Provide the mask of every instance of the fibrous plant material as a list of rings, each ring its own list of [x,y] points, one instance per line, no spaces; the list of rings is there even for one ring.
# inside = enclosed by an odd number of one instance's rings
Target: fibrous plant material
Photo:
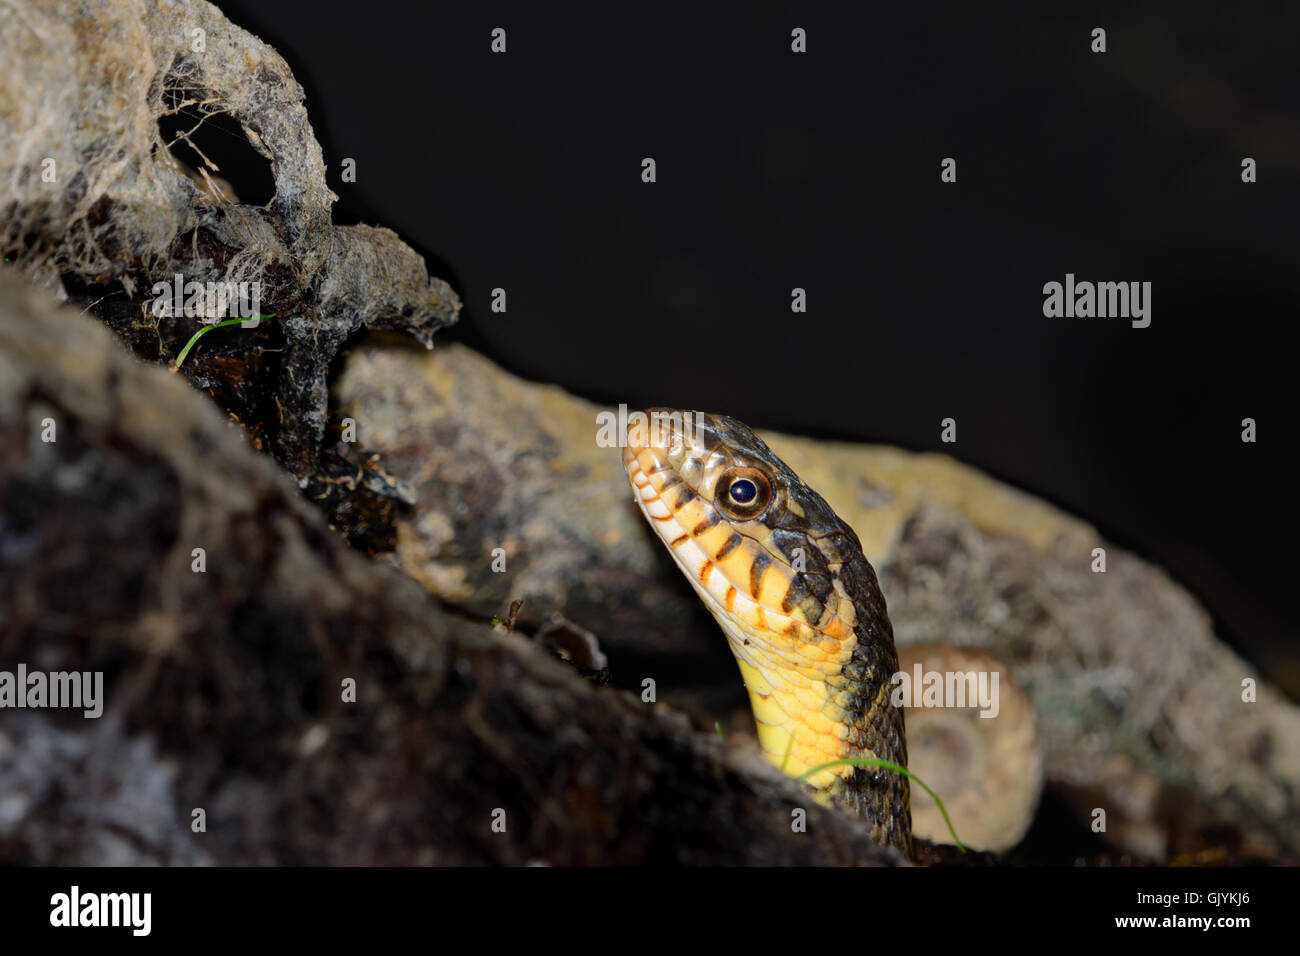
[[[445,281],[429,278],[422,258],[385,228],[332,225],[326,165],[303,106],[303,91],[278,53],[229,21],[211,4],[186,0],[94,0],[71,7],[53,0],[2,0],[0,47],[0,242],[7,268],[59,296],[93,309],[142,356],[167,364],[209,316],[158,316],[159,289],[181,283],[242,283],[257,290],[262,311],[277,316],[250,328],[207,337],[203,352],[186,363],[183,373],[209,392],[304,484],[319,480],[317,453],[326,430],[327,368],[344,341],[361,327],[396,329],[431,347],[433,333],[457,320],[460,301]],[[274,194],[263,204],[240,196],[200,146],[201,135],[219,126],[222,135],[242,140],[244,163],[268,167]]]

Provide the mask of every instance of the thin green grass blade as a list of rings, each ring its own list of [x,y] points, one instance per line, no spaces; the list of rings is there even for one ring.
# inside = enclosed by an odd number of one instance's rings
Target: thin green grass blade
[[[235,318],[212,324],[206,324],[199,328],[189,340],[177,357],[175,365],[178,370],[201,336],[215,329],[243,323],[254,319],[273,318],[275,314],[267,314],[250,317]]]
[[[786,768],[792,751],[795,740],[793,732],[791,732],[789,737],[786,751],[780,768],[783,773],[786,772]]]
[[[939,809],[956,845],[962,853],[967,853],[966,849],[958,837],[943,803],[936,793],[923,781],[904,767],[891,761],[870,757],[851,757],[828,762],[815,766],[799,776],[804,781],[810,776],[823,770],[845,765],[858,767],[879,766],[903,774],[923,788],[934,800]]]

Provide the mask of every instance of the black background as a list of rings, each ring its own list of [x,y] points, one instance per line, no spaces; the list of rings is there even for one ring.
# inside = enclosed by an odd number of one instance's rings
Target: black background
[[[575,938],[622,940],[633,934],[675,945],[685,926],[706,944],[736,937],[736,924],[719,918],[771,893],[778,900],[844,899],[846,873],[837,867],[729,868],[723,880],[713,867],[679,868],[672,873],[671,925],[664,922],[665,875],[657,867],[610,869],[366,867],[295,868],[290,880],[276,867],[78,868],[0,868],[0,916],[5,919],[5,942],[51,948],[50,941],[102,948],[156,943],[190,947],[199,933],[208,945],[241,950],[266,942],[343,951],[371,951],[378,936],[426,938],[449,918],[483,929],[505,949],[572,949]],[[1050,892],[1045,893],[1042,870],[1018,867],[981,868],[977,879],[965,868],[855,868],[847,919],[871,920],[868,932],[891,924],[949,950],[968,941],[997,914],[997,939],[1032,946],[1066,933],[1072,942],[1111,941],[1126,935],[1146,943],[1156,934],[1183,948],[1192,936],[1231,946],[1250,940],[1253,949],[1291,925],[1295,870],[1286,868],[1194,868],[1060,867],[1053,870]],[[125,928],[51,928],[52,895],[68,892],[75,883],[80,893],[151,892],[151,937],[136,938]],[[1152,930],[1116,927],[1115,918],[1124,916],[1249,918],[1250,927]],[[801,915],[795,901],[769,919],[764,936],[775,941],[779,933],[808,938],[786,912]],[[1138,893],[1185,896],[1198,893],[1201,905],[1137,904]],[[1209,893],[1247,893],[1247,903],[1206,906]]]
[[[335,221],[386,224],[414,246],[466,301],[462,324],[452,333],[517,373],[602,401],[723,411],[757,426],[947,452],[1095,522],[1109,537],[1163,564],[1210,607],[1220,634],[1300,697],[1293,580],[1297,528],[1291,459],[1300,214],[1300,102],[1296,84],[1300,10],[1200,3],[997,14],[963,5],[637,4],[582,7],[532,3],[312,2],[220,3],[230,19],[276,46],[297,74],[338,195]],[[1122,320],[1044,318],[1042,286],[1070,272],[1084,280],[1153,282],[1151,327],[1139,331]],[[223,167],[242,196],[258,194],[257,170]],[[939,442],[941,418],[957,419],[958,444]],[[958,183],[940,183],[940,159],[957,158]],[[808,314],[791,315],[792,287],[807,289]],[[1108,29],[1108,53],[1089,52],[1094,26]],[[490,30],[507,29],[508,53],[490,53]],[[1240,421],[1258,420],[1259,443],[1242,444]],[[789,51],[794,26],[808,30],[808,53]],[[1258,183],[1240,182],[1244,156],[1258,160]],[[507,289],[508,312],[490,312],[491,289]],[[342,158],[357,160],[357,183],[339,181]],[[641,182],[641,159],[656,158],[658,182]]]

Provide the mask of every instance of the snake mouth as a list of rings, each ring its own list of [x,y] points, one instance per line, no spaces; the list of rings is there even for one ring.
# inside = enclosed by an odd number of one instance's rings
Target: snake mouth
[[[688,530],[704,519],[716,525],[720,519],[712,505],[711,489],[705,484],[709,465],[717,463],[718,455],[706,449],[703,435],[710,417],[701,413],[652,406],[643,412],[633,412],[628,417],[622,454],[629,479],[636,490],[638,502],[660,537],[667,529],[658,524],[679,513],[689,503],[691,519]]]
[[[666,451],[666,444],[661,442],[658,450],[652,441],[650,430],[639,422],[649,417],[650,410],[629,413],[622,446],[624,463],[630,478],[642,452],[648,453],[649,460],[656,462],[648,467],[658,467],[656,451]]]
[[[679,456],[690,449],[702,450],[701,431],[708,426],[710,417],[698,412],[660,407],[654,407],[629,414],[625,432],[624,453],[626,459],[630,452],[651,451],[664,458]]]

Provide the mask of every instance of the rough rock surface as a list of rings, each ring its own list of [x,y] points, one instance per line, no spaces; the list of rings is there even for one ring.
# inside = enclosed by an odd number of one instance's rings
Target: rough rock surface
[[[1238,848],[1265,856],[1300,851],[1300,712],[1214,636],[1209,618],[1195,600],[1158,568],[1106,542],[1092,527],[944,456],[765,434],[774,449],[856,529],[881,578],[899,644],[938,640],[987,650],[1005,662],[1035,703],[1048,778],[1085,826],[1095,807],[1108,811],[1107,841],[1140,859],[1165,860],[1222,839],[1215,827],[1230,826]],[[396,558],[411,577],[470,614],[489,615],[510,596],[526,598],[524,621],[561,613],[599,635],[616,685],[634,686],[646,675],[658,679],[665,699],[696,707],[704,721],[721,706],[744,703],[724,641],[635,511],[617,451],[597,444],[599,407],[556,389],[515,379],[472,351],[454,346],[426,354],[394,344],[352,354],[337,387],[341,407],[358,420],[358,443],[415,492],[416,505],[398,524]],[[1242,702],[1242,680],[1258,683],[1257,702]],[[1094,548],[1105,548],[1108,569],[1093,573]],[[491,568],[496,547],[506,554],[506,573]]]
[[[259,281],[264,319],[258,328],[219,333],[240,359],[223,361],[216,334],[183,370],[201,387],[222,394],[225,406],[267,443],[280,462],[304,482],[317,470],[316,451],[326,428],[327,367],[348,336],[362,327],[400,329],[429,346],[433,332],[456,321],[460,300],[444,281],[429,278],[422,259],[386,228],[332,225],[325,163],[303,105],[303,91],[278,53],[229,21],[211,4],[186,0],[92,0],[71,6],[54,0],[8,0],[0,40],[0,244],[9,268],[58,295],[95,308],[143,356],[167,362],[200,326],[202,318],[158,318],[150,310],[156,282]],[[250,158],[268,163],[276,192],[264,207],[234,200],[215,167],[186,168],[168,149],[175,142],[195,143],[204,125],[221,118],[235,125],[246,139]],[[169,116],[183,120],[174,141],[164,140],[158,121]],[[262,401],[243,400],[252,382],[262,386]]]
[[[130,358],[103,327],[0,275],[0,669],[103,671],[106,707],[98,720],[65,710],[0,710],[0,864],[763,863],[897,862],[855,819],[817,806],[795,782],[700,733],[667,707],[587,681],[531,641],[448,613],[413,581],[348,547],[273,463],[257,453],[206,399],[179,379]],[[807,807],[808,833],[792,832],[794,807]],[[206,832],[192,832],[193,809],[206,811]],[[355,704],[343,701],[343,680],[355,680]],[[491,829],[497,808],[505,811],[506,832]],[[194,548],[204,548],[205,571],[195,572]]]

